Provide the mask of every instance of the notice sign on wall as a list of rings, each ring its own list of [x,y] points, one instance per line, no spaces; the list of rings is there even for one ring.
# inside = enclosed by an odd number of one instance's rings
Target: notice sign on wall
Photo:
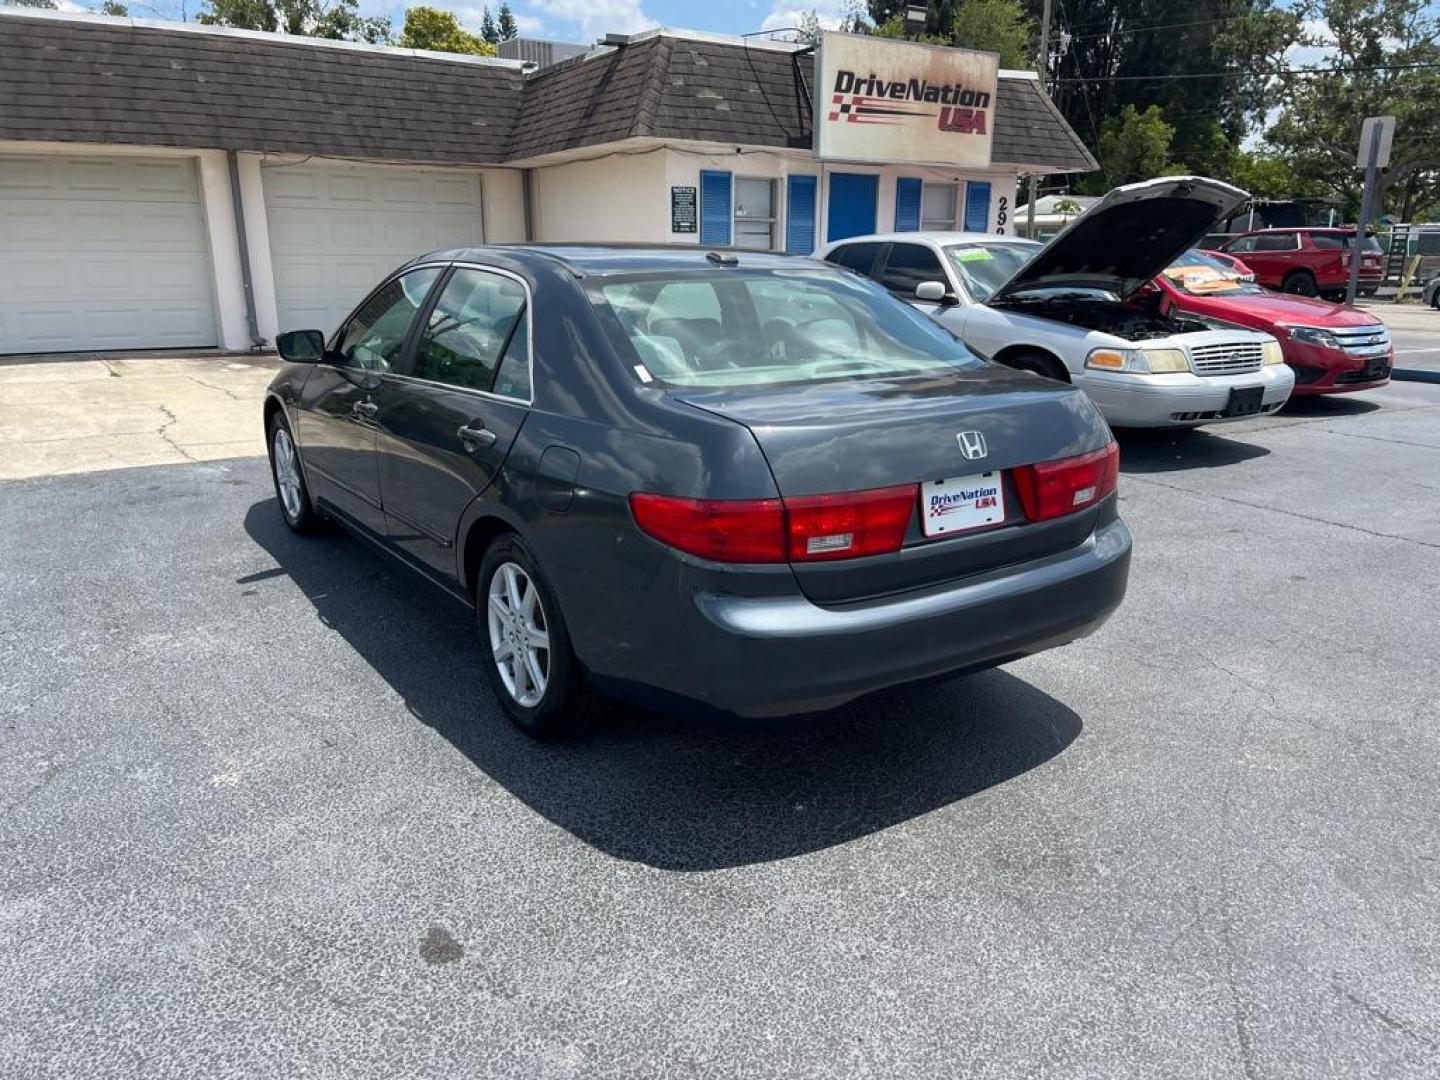
[[[671,186],[671,233],[695,233],[697,229],[697,188],[693,186]]]
[[[990,165],[998,69],[997,54],[825,31],[818,52],[814,115],[814,150],[823,159],[885,163],[906,162],[983,167]]]

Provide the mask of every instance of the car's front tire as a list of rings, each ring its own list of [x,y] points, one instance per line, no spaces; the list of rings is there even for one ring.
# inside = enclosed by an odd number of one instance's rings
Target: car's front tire
[[[323,523],[312,503],[300,461],[300,454],[288,424],[282,414],[277,410],[271,417],[268,429],[268,444],[272,478],[281,515],[287,526],[299,535],[311,534],[320,529]]]
[[[544,577],[529,546],[515,534],[500,535],[485,553],[476,580],[475,603],[483,662],[495,696],[510,720],[526,734],[538,739],[555,738],[580,731],[595,719],[601,705],[574,653],[558,600]]]
[[[1028,371],[1046,378],[1061,382],[1070,382],[1069,375],[1063,364],[1053,357],[1041,352],[1032,350],[1018,353],[1002,361],[1007,365],[1017,370]]]

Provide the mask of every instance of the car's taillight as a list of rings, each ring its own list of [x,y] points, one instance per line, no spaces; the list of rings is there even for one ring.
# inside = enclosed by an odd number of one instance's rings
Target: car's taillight
[[[784,509],[780,499],[744,500],[698,500],[635,492],[629,499],[633,516],[642,530],[663,543],[694,555],[720,562],[745,563],[778,563],[786,561]]]
[[[637,525],[650,536],[679,550],[715,561],[737,563],[775,563],[840,559],[898,551],[901,547],[918,497],[917,484],[857,492],[762,500],[698,500],[645,493],[631,494],[630,505]]]
[[[908,485],[851,493],[785,498],[789,559],[793,562],[854,557],[892,552],[900,549],[917,499],[917,485]]]
[[[1078,511],[1094,504],[1116,490],[1118,479],[1119,452],[1117,443],[1111,441],[1106,447],[1086,454],[1019,467],[1012,470],[1012,477],[1027,518],[1032,521],[1043,521]]]

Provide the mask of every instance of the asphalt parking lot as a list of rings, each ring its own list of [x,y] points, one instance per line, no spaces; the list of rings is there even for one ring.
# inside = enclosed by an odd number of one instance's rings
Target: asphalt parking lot
[[[1136,538],[1130,596],[1093,638],[989,673],[882,694],[823,717],[755,728],[627,715],[580,742],[537,746],[512,731],[487,698],[466,612],[348,538],[294,538],[280,524],[263,457],[173,461],[0,482],[0,1076],[1038,1076],[1435,1077],[1440,1064],[1440,386],[1398,382],[1383,391],[1292,406],[1277,417],[1195,433],[1122,436],[1122,510]]]

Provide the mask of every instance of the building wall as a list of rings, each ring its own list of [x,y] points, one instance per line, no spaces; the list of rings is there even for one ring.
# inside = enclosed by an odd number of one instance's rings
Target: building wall
[[[617,241],[664,242],[667,237],[669,211],[663,150],[643,153],[622,152],[592,159],[538,168],[533,173],[533,205],[534,239],[539,242],[600,242]]]

